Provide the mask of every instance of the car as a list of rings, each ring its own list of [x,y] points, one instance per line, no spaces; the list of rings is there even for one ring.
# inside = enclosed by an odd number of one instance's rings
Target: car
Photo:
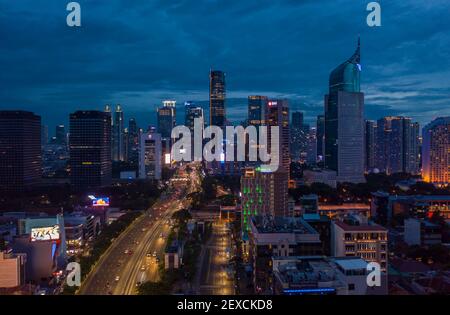
[[[148,258],[152,257],[153,256],[149,253],[147,253],[146,256]]]
[[[141,271],[145,271],[146,269],[145,265],[142,265],[140,269]]]
[[[157,252],[155,251],[154,250],[153,257],[157,257]]]
[[[116,282],[120,280],[120,276],[117,275],[115,278],[115,280]]]
[[[129,254],[130,251],[127,249],[124,251],[124,254]]]

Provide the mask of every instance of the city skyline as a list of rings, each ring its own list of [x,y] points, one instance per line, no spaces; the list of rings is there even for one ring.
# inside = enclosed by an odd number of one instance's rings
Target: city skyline
[[[447,96],[450,84],[444,79],[448,73],[448,49],[445,45],[450,39],[446,33],[450,25],[443,17],[449,4],[441,1],[428,5],[419,1],[410,1],[406,4],[383,3],[383,27],[370,29],[366,24],[365,3],[344,6],[336,1],[328,1],[317,4],[307,1],[300,3],[285,1],[274,3],[262,1],[249,1],[224,5],[221,1],[202,3],[181,0],[165,7],[157,1],[139,1],[132,7],[125,7],[125,1],[109,1],[108,6],[81,1],[83,9],[83,26],[75,31],[64,24],[67,11],[64,7],[51,2],[43,9],[36,9],[27,1],[6,4],[0,0],[0,6],[5,14],[2,24],[3,36],[9,44],[3,50],[6,73],[0,80],[5,89],[0,92],[3,101],[0,109],[21,109],[31,111],[43,116],[43,123],[51,127],[60,123],[67,124],[68,114],[76,109],[102,109],[105,104],[122,104],[126,118],[139,117],[138,125],[155,124],[155,111],[163,99],[176,99],[179,105],[192,99],[207,110],[208,103],[208,71],[211,67],[227,73],[227,119],[238,123],[246,109],[247,95],[265,95],[271,98],[288,98],[291,111],[305,111],[305,121],[311,124],[316,116],[323,113],[323,96],[327,91],[328,71],[348,56],[358,35],[361,34],[362,73],[360,89],[366,93],[366,118],[375,120],[388,115],[405,115],[424,125],[436,117],[448,115]],[[203,17],[190,23],[191,17]],[[211,26],[210,20],[219,21]],[[279,21],[286,21],[281,28]],[[336,31],[343,36],[335,36]],[[421,27],[416,27],[419,20]]]

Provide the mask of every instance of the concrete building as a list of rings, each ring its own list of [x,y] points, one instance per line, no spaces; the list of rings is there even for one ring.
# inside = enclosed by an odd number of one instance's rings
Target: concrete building
[[[272,257],[277,256],[292,256],[315,255],[323,255],[322,246],[319,233],[301,218],[283,217],[277,217],[273,218],[267,217],[259,216],[251,219],[250,223],[249,242],[249,260],[253,267],[253,282],[256,293],[269,293],[272,287]]]
[[[369,262],[378,262],[384,272],[387,268],[388,254],[388,242],[387,229],[379,225],[373,224],[368,224],[363,222],[358,225],[350,224],[338,221],[332,223],[331,231],[332,229],[331,255],[337,257],[360,257]]]
[[[432,223],[426,220],[422,220],[413,218],[409,218],[404,220],[404,241],[410,246],[414,245],[425,246],[429,246],[433,245],[442,244],[442,229],[440,225]]]
[[[4,251],[0,251],[0,288],[11,288],[18,287],[25,284],[25,276],[26,254],[18,254],[8,253]]]
[[[259,215],[284,216],[288,216],[288,189],[287,174],[284,172],[270,172],[265,170],[264,166],[253,168],[247,168],[241,178],[241,183],[242,229],[245,233],[249,231],[250,218]]]
[[[273,262],[274,294],[279,295],[360,295],[387,294],[387,279],[385,275],[382,279],[382,286],[378,288],[371,288],[367,286],[366,280],[368,273],[367,268],[367,262],[360,258],[326,258],[322,256],[295,256],[293,257],[274,257]]]

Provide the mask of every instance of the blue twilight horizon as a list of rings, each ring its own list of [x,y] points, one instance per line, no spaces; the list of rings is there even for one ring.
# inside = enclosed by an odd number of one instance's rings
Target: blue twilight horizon
[[[291,111],[304,110],[307,122],[313,123],[316,115],[323,113],[323,97],[327,92],[330,72],[354,53],[358,36],[361,35],[361,91],[365,93],[366,117],[373,120],[388,115],[407,115],[424,125],[436,117],[450,115],[450,22],[448,16],[450,2],[445,0],[424,1],[420,0],[393,1],[379,0],[382,10],[382,27],[368,27],[366,21],[368,0],[169,0],[79,0],[82,10],[82,28],[69,28],[66,24],[66,6],[69,1],[57,0],[36,1],[28,0],[0,0],[0,63],[3,73],[0,77],[0,109],[23,109],[38,113],[50,128],[59,123],[67,123],[69,113],[79,109],[102,109],[105,104],[122,104],[127,119],[134,116],[142,127],[155,122],[155,110],[164,98],[178,101],[178,118],[182,122],[183,102],[193,100],[208,108],[208,72],[210,67],[227,72],[227,118],[233,122],[241,122],[247,115],[247,95],[254,94],[288,98]]]

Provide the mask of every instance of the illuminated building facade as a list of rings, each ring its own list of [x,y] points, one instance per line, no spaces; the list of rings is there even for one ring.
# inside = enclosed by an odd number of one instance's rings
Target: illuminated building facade
[[[267,142],[269,147],[269,152],[271,152],[271,135],[270,126],[279,126],[279,137],[278,141],[279,145],[279,159],[280,165],[279,170],[286,172],[289,177],[290,170],[290,141],[289,118],[289,110],[288,101],[284,99],[280,99],[276,100],[268,100],[268,108],[266,117],[266,121],[268,128],[268,138]]]
[[[159,133],[150,132],[142,133],[140,137],[139,164],[139,178],[144,179],[151,179],[160,180],[162,171],[162,139]]]
[[[350,224],[338,221],[333,221],[331,231],[332,238],[331,245],[332,256],[339,257],[360,257],[369,262],[375,262],[379,263],[382,271],[386,271],[387,267],[388,253],[388,230],[380,225],[371,225],[364,223],[357,225]]]
[[[209,122],[211,126],[214,125],[223,128],[226,124],[226,120],[225,101],[226,95],[225,74],[223,71],[215,70],[210,70],[209,78],[210,80],[210,92],[209,96],[210,106],[210,120]]]
[[[91,187],[107,186],[111,183],[112,170],[111,157],[111,116],[109,112],[91,111],[78,111],[70,115],[70,136],[69,140],[70,152],[70,166],[71,164],[70,176],[71,184],[78,189],[85,189]]]
[[[254,168],[247,168],[241,178],[241,203],[242,213],[241,217],[242,223],[242,230],[246,233],[249,229],[249,224],[252,217],[259,215],[280,216],[288,216],[288,198],[287,175],[285,172],[269,172],[262,166]]]
[[[358,40],[358,46],[356,52],[345,62],[340,65],[331,72],[329,82],[329,94],[325,96],[325,168],[337,171],[337,178],[338,182],[350,182],[357,183],[364,182],[364,94],[360,92],[360,74],[361,70],[360,59],[360,46]]]
[[[170,139],[172,130],[176,125],[176,101],[168,100],[163,101],[163,106],[157,109],[157,131],[161,136],[161,137],[166,139]]]
[[[439,185],[448,185],[450,181],[450,117],[442,117],[436,119],[423,128],[422,135],[423,139],[422,152],[422,176],[425,181]]]

